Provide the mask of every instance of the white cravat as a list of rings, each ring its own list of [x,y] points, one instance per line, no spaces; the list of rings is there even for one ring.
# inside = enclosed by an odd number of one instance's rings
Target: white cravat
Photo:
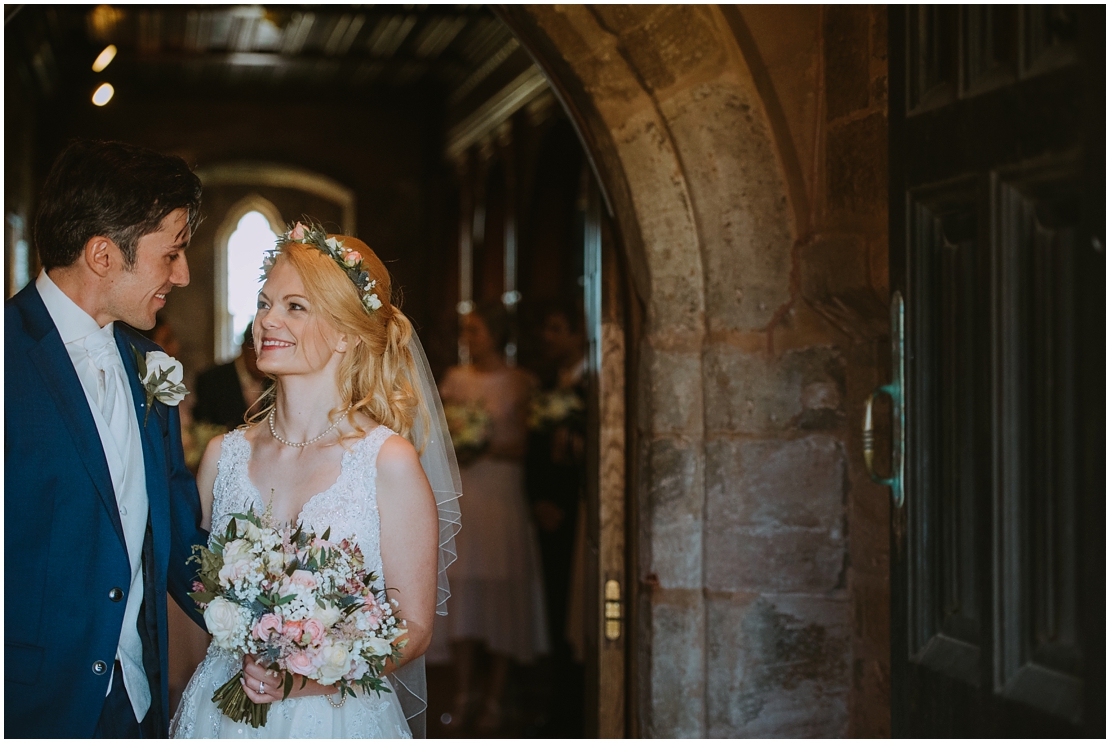
[[[131,572],[131,581],[127,591],[122,629],[116,655],[123,670],[123,682],[137,719],[142,722],[151,704],[151,694],[142,659],[142,643],[137,627],[144,591],[142,565],[142,552],[149,507],[146,489],[144,458],[136,414],[126,373],[114,336],[114,323],[101,327],[50,280],[44,271],[39,277],[36,285],[66,348],[90,405],[109,469],[119,511]]]
[[[130,393],[124,370],[113,335],[113,324],[110,323],[98,331],[85,337],[83,343],[89,355],[91,364],[97,371],[97,403],[108,424],[115,443],[120,453],[126,458],[126,453],[130,451],[131,433],[130,419],[133,415],[127,397]]]

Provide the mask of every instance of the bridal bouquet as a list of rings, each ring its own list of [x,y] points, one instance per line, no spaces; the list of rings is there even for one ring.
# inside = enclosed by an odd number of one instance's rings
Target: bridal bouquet
[[[471,401],[466,403],[452,402],[444,402],[444,413],[458,461],[464,465],[478,458],[488,446],[492,432],[492,417],[480,402]]]
[[[531,400],[528,419],[528,428],[535,431],[549,431],[562,425],[574,425],[584,422],[585,408],[581,397],[572,389],[555,389],[549,391],[536,393]]]
[[[283,697],[289,697],[296,673],[325,685],[337,684],[342,694],[355,696],[356,686],[365,693],[390,691],[380,677],[388,660],[398,660],[407,641],[405,623],[396,616],[397,602],[386,599],[385,590],[377,587],[378,576],[366,570],[362,553],[353,540],[329,541],[330,529],[319,536],[299,526],[268,527],[254,513],[233,515],[223,536],[213,535],[210,547],[197,546],[192,559],[201,565],[192,597],[198,603],[215,646],[241,655],[252,654],[265,666],[284,675]],[[269,704],[258,705],[250,701],[240,685],[241,671],[212,695],[217,707],[231,719],[258,727],[266,723]]]

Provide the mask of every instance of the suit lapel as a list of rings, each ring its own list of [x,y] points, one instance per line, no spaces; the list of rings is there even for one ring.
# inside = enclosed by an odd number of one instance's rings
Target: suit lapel
[[[100,436],[82,385],[67,351],[36,289],[32,283],[21,304],[29,333],[36,343],[29,352],[29,356],[38,369],[45,388],[52,397],[73,440],[79,456],[103,503],[121,543],[125,543],[123,531],[110,472]]]
[[[169,534],[169,489],[168,470],[162,430],[164,412],[157,403],[152,402],[149,414],[146,408],[146,395],[140,379],[132,345],[121,327],[122,322],[115,325],[115,337],[132,394],[142,441],[150,524],[152,529],[155,566],[168,564]],[[155,575],[161,574],[160,568]]]

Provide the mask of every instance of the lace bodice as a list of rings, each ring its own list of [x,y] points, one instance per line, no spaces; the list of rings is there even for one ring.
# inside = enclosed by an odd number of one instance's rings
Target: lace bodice
[[[304,506],[298,520],[300,524],[320,534],[330,527],[332,540],[353,536],[363,553],[366,567],[384,580],[380,550],[380,520],[376,496],[377,459],[381,446],[395,432],[384,426],[378,426],[343,454],[339,478],[329,488],[311,498]],[[250,511],[261,514],[266,504],[249,477],[248,465],[252,449],[241,428],[227,433],[223,441],[213,493],[212,534],[223,534],[232,514]]]

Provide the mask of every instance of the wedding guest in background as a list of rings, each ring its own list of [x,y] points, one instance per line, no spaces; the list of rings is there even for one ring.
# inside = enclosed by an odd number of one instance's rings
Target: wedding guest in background
[[[132,328],[150,330],[170,291],[190,283],[186,251],[199,217],[201,182],[182,159],[117,142],[75,141],[58,156],[41,189],[34,241],[44,270],[5,305],[5,687],[4,734],[14,738],[118,738],[165,737],[169,728],[167,590],[199,622],[190,591],[195,570],[187,561],[194,545],[207,543],[196,485],[183,460],[177,406],[184,394],[180,366]]]
[[[194,404],[192,412],[194,420],[198,423],[209,423],[219,425],[229,430],[243,424],[245,414],[250,406],[254,404],[269,385],[266,374],[258,369],[252,333],[252,326],[248,325],[243,335],[240,354],[231,362],[210,368],[197,377]]]
[[[511,662],[530,663],[549,649],[544,609],[541,570],[535,533],[523,490],[523,463],[526,447],[528,406],[538,381],[530,373],[507,365],[502,354],[508,338],[508,316],[500,301],[481,303],[461,320],[461,335],[468,348],[471,364],[449,368],[440,387],[446,406],[481,406],[490,420],[488,439],[461,468],[463,496],[459,504],[466,527],[457,536],[458,559],[448,574],[452,587],[451,611],[444,624],[451,646],[457,679],[456,696],[451,716],[452,727],[463,728],[473,707],[478,712],[477,730],[492,734],[503,724],[502,699]],[[482,696],[473,689],[480,649],[485,648],[490,681]]]
[[[172,325],[163,315],[159,314],[156,320],[155,326],[147,335],[162,348],[164,352],[173,357],[178,357],[180,353],[180,344]]]
[[[546,738],[581,735],[582,680],[581,625],[583,617],[580,598],[584,576],[577,576],[572,588],[572,561],[579,537],[584,539],[584,464],[587,379],[586,337],[581,304],[569,301],[549,304],[541,310],[539,335],[545,359],[551,365],[543,371],[544,388],[532,401],[526,483],[538,530],[552,647],[548,724],[540,731]],[[568,610],[574,613],[568,625]]]

